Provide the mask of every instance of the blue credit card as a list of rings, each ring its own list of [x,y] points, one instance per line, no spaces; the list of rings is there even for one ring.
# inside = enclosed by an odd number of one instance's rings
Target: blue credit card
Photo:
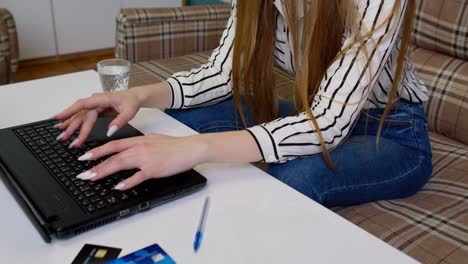
[[[134,252],[129,254],[125,256],[111,261],[105,264],[175,264],[175,262],[158,244],[154,244],[147,247]]]

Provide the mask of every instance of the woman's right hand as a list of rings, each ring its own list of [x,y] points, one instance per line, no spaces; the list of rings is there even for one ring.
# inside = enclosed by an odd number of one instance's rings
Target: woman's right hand
[[[97,93],[87,98],[78,100],[73,104],[62,112],[56,115],[55,118],[61,121],[56,127],[64,131],[58,136],[57,140],[65,140],[69,139],[76,129],[80,128],[79,136],[70,144],[70,147],[80,147],[86,140],[97,119],[100,114],[117,114],[117,117],[109,124],[107,136],[111,136],[113,134],[119,129],[128,123],[136,114],[141,106],[141,103],[138,98],[137,95],[130,90],[108,93]]]

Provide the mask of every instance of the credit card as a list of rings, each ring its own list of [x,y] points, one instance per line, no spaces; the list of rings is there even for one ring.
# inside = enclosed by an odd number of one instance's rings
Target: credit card
[[[115,248],[97,245],[85,244],[71,264],[103,264],[118,257],[121,251],[121,248]]]
[[[139,250],[117,259],[107,262],[107,264],[174,264],[176,263],[158,244],[154,244]]]

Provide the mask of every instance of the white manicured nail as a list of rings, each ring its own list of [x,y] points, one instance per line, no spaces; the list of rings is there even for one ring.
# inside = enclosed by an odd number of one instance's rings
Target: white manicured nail
[[[77,139],[73,140],[73,142],[69,145],[69,149],[73,148],[77,143],[78,141],[78,139]]]
[[[111,137],[118,129],[119,128],[115,125],[112,125],[109,129],[107,133],[107,137]]]
[[[61,134],[57,136],[56,140],[59,141],[60,140],[65,136],[65,132],[62,132]]]
[[[77,178],[81,179],[82,180],[89,180],[93,178],[98,174],[94,173],[96,172],[86,171],[82,173],[77,176]]]
[[[59,126],[64,123],[58,123],[54,125],[53,128],[58,128],[58,126]]]
[[[125,186],[125,184],[124,183],[121,183],[117,184],[114,188],[114,189],[119,190],[123,189]]]
[[[90,159],[91,157],[92,159],[93,154],[90,152],[86,152],[86,153],[79,157],[78,160],[81,161],[86,161]]]

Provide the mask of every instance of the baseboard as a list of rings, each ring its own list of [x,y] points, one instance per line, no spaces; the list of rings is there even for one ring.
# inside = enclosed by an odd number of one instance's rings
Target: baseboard
[[[107,48],[105,49],[104,49],[89,51],[74,53],[55,56],[46,57],[38,58],[23,60],[19,61],[19,67],[25,67],[44,64],[55,62],[60,62],[67,61],[80,58],[83,57],[90,57],[103,56],[111,54],[113,55],[114,53],[115,48]]]

